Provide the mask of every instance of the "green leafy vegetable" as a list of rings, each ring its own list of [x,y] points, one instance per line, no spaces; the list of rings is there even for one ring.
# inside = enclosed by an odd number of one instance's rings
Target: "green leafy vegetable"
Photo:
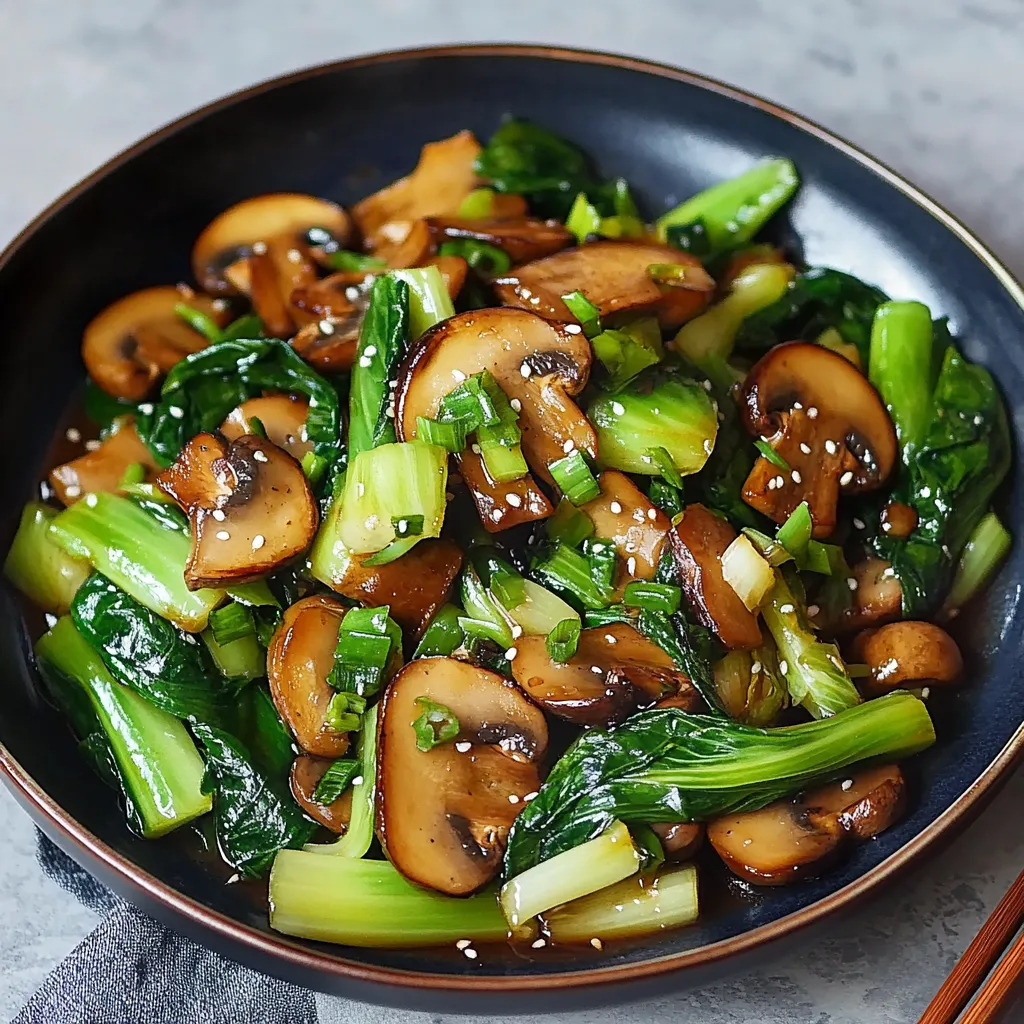
[[[455,604],[446,604],[437,612],[424,632],[413,654],[413,659],[436,656],[445,657],[449,656],[463,644],[463,633],[459,623],[459,618],[464,615],[464,611]]]
[[[582,453],[577,449],[569,454],[548,464],[548,469],[555,483],[571,503],[578,506],[590,501],[599,496],[601,492],[600,487]]]
[[[546,536],[553,542],[563,542],[572,547],[577,547],[595,532],[593,521],[582,511],[576,508],[568,498],[563,497],[556,508],[555,513],[544,522]]]
[[[660,612],[667,615],[675,614],[680,608],[682,596],[681,590],[678,586],[647,581],[633,581],[625,587],[623,602],[627,607],[634,607],[649,611]]]
[[[507,273],[511,266],[511,257],[500,247],[477,239],[463,238],[444,242],[437,251],[440,256],[458,256],[465,259],[470,268],[488,277],[494,277]]]
[[[868,758],[904,759],[934,743],[935,733],[925,705],[908,692],[897,692],[849,709],[825,720],[766,730],[669,708],[641,712],[610,731],[594,729],[582,734],[553,768],[538,795],[517,817],[506,848],[506,877],[514,877],[548,859],[599,836],[614,822],[703,821],[723,814],[757,809]]]
[[[621,389],[645,369],[658,363],[665,357],[660,327],[656,318],[644,317],[616,329],[604,330],[590,338],[594,353],[603,365],[609,376],[603,386],[608,390],[614,392]]]
[[[245,605],[234,602],[230,602],[213,611],[210,617],[209,626],[218,644],[224,646],[234,641],[255,635],[256,629],[252,612]]]
[[[460,727],[458,719],[448,707],[421,695],[414,702],[422,711],[412,724],[416,737],[416,747],[423,752],[427,752],[438,746],[452,741],[459,735]]]
[[[767,442],[760,438],[756,438],[753,442],[758,451],[771,463],[784,471],[788,472],[791,468],[786,460]]]
[[[385,672],[393,658],[401,660],[402,644],[401,628],[389,617],[389,606],[372,608],[352,608],[347,611],[340,624],[334,664],[326,680],[334,689],[367,698],[375,697],[382,685]]]
[[[558,543],[549,554],[538,559],[533,566],[533,573],[568,599],[590,610],[602,609],[610,604],[612,593],[610,587],[602,586],[594,577],[591,563],[585,555],[563,543]]]

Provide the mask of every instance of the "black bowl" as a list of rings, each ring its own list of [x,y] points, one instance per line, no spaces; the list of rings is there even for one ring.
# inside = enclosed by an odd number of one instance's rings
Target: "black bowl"
[[[292,75],[223,100],[164,129],[118,157],[43,213],[0,258],[0,303],[6,328],[1,355],[6,537],[42,471],[45,451],[83,376],[78,353],[82,327],[103,305],[136,288],[188,279],[190,244],[213,215],[245,196],[276,190],[306,191],[348,204],[410,169],[422,143],[468,127],[485,138],[507,112],[535,119],[583,145],[609,173],[625,175],[652,213],[771,154],[791,156],[804,183],[787,217],[810,263],[833,265],[876,283],[896,297],[918,298],[950,319],[968,354],[991,367],[1008,396],[1024,393],[1024,295],[1007,270],[952,217],[893,173],[812,123],[747,94],[675,69],[612,56],[527,47],[492,46],[418,51],[357,59]],[[452,951],[364,951],[289,940],[267,929],[264,886],[225,885],[229,872],[191,834],[148,843],[130,836],[113,797],[85,768],[61,719],[39,698],[23,620],[10,593],[0,620],[4,691],[0,709],[0,763],[15,794],[49,836],[110,886],[155,915],[235,959],[304,984],[372,1001],[436,1010],[499,1010],[566,1009],[692,984],[741,965],[754,951],[861,898],[968,821],[1005,778],[1022,750],[1022,612],[1019,605],[1024,556],[1016,546],[968,633],[973,682],[939,708],[940,742],[919,759],[919,784],[907,818],[819,880],[749,898],[722,899],[693,927],[600,955],[518,957],[494,951],[473,962]],[[1019,443],[1008,518],[1016,534],[1022,532]]]

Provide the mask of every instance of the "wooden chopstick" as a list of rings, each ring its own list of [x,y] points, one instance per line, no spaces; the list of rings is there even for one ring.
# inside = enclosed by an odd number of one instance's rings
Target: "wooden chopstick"
[[[1012,996],[1024,968],[1024,931],[1014,942],[984,984],[961,1018],[961,1024],[991,1024]]]
[[[919,1020],[919,1024],[952,1024],[971,999],[1024,922],[1024,870],[1013,883],[959,960]],[[1024,967],[1024,934],[1018,938],[978,995],[978,999],[960,1024],[987,1024],[1009,995],[1014,982]],[[989,1016],[973,1015],[982,998]]]

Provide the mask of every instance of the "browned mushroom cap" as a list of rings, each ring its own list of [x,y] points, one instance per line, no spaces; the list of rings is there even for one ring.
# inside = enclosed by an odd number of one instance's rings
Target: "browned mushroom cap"
[[[835,628],[844,632],[861,629],[865,627],[884,624],[900,617],[902,610],[902,586],[890,562],[873,557],[869,557],[852,567],[852,601],[850,607],[844,611],[841,619]]]
[[[157,485],[179,504],[190,520],[193,546],[184,573],[189,589],[238,584],[258,579],[290,562],[311,544],[318,524],[318,507],[303,472],[296,460],[266,439],[248,433],[229,443],[220,435],[201,433],[188,442],[172,465],[157,477]]]
[[[326,680],[333,665],[340,624],[347,609],[333,597],[317,595],[304,598],[286,610],[268,648],[267,665],[268,680],[275,707],[303,751],[320,757],[334,759],[344,756],[349,746],[349,736],[331,729],[326,723],[326,714],[334,692]]]
[[[809,504],[815,537],[829,536],[835,527],[839,491],[851,494],[878,489],[891,473],[898,452],[894,426],[876,390],[847,359],[819,345],[793,341],[772,348],[751,370],[743,386],[743,411],[747,432],[768,442],[790,467],[783,471],[761,456],[744,484],[744,501],[781,524],[803,500]]]
[[[901,621],[884,625],[867,636],[861,646],[862,655],[872,672],[865,688],[870,695],[878,695],[894,689],[934,684],[952,684],[962,676],[963,661],[957,644],[947,632],[937,625],[921,621]]]
[[[228,440],[234,440],[244,435],[254,433],[252,420],[259,420],[263,427],[269,440],[299,461],[314,447],[308,439],[306,429],[309,407],[306,399],[284,394],[277,394],[250,399],[233,409],[219,429]]]
[[[285,340],[294,334],[297,326],[296,315],[291,303],[291,296],[297,290],[311,285],[317,278],[316,267],[303,249],[297,247],[291,237],[269,239],[265,244],[265,251],[248,257],[248,290],[254,310],[262,319],[266,333]]]
[[[213,298],[186,293],[174,286],[160,286],[135,292],[111,304],[90,322],[83,335],[82,357],[90,376],[108,394],[131,401],[139,401],[149,393],[159,378],[186,356],[205,347],[209,341],[175,313],[177,304],[184,303],[204,313],[221,326],[226,322],[226,313],[215,306]]]
[[[482,887],[498,873],[509,828],[528,797],[540,788],[537,766],[547,747],[547,726],[543,715],[517,688],[499,674],[450,658],[423,658],[407,664],[393,679],[382,702],[377,781],[379,798],[378,833],[389,860],[411,881],[450,895],[467,895]],[[444,706],[456,716],[460,727],[456,739],[425,751],[418,749],[413,724],[424,711],[416,702],[420,696]]]
[[[806,808],[809,823],[831,832],[835,823],[855,839],[866,840],[884,831],[902,816],[906,800],[906,786],[901,770],[897,765],[889,764],[862,769],[844,779],[824,785],[804,794],[801,801]]]
[[[783,799],[757,811],[728,815],[707,824],[707,837],[713,847],[728,867],[741,878],[758,885],[782,885],[817,874],[836,854],[845,840],[846,832],[836,820],[824,815],[814,823],[809,820],[802,802]]]
[[[662,823],[651,824],[651,828],[659,838],[667,860],[680,862],[692,859],[703,845],[706,829],[702,823],[685,822],[668,824]]]
[[[489,475],[480,455],[467,449],[457,457],[460,473],[476,507],[481,523],[488,532],[495,533],[525,523],[539,521],[553,514],[555,508],[530,474],[518,480],[507,483],[495,482]]]
[[[549,256],[573,244],[573,235],[557,220],[546,221],[528,217],[507,217],[493,216],[479,219],[456,217],[430,217],[426,221],[435,246],[454,239],[470,239],[486,243],[501,249],[507,254],[514,265]]]
[[[749,611],[723,576],[722,556],[737,534],[726,520],[720,518],[699,503],[686,507],[680,520],[669,535],[673,553],[682,579],[684,595],[699,621],[716,632],[726,646],[732,649],[750,649],[759,645],[762,638],[756,614]]]
[[[457,544],[445,538],[430,538],[421,541],[401,557],[385,565],[369,567],[362,564],[370,555],[355,555],[349,552],[341,558],[331,560],[337,574],[325,582],[340,594],[370,607],[389,606],[391,617],[414,637],[418,637],[447,598],[462,563],[462,552]]]
[[[304,261],[308,250],[304,237],[311,228],[325,229],[343,247],[351,235],[351,224],[347,213],[337,205],[310,195],[294,193],[272,193],[247,199],[225,210],[206,227],[195,242],[192,253],[193,274],[204,290],[213,294],[247,291],[245,284],[252,267],[238,265],[255,255],[265,254],[271,240],[280,240],[287,260],[288,250],[295,250]],[[237,272],[231,275],[236,283],[231,282],[225,270],[234,265]]]
[[[575,448],[595,457],[597,450],[596,434],[588,419],[571,400],[587,384],[592,358],[591,345],[575,325],[558,325],[519,309],[482,309],[459,314],[444,321],[427,332],[399,370],[396,394],[396,424],[401,440],[415,439],[418,417],[436,418],[442,399],[465,378],[488,369],[513,403],[518,403],[523,452],[533,471],[550,481],[547,465]]]
[[[664,329],[674,329],[701,311],[710,299],[716,285],[697,259],[677,249],[653,243],[632,241],[599,241],[563,251],[520,267],[515,273],[498,279],[495,288],[503,304],[525,308],[554,320],[573,320],[561,297],[578,289],[596,306],[609,324],[642,315],[656,315]],[[657,264],[685,266],[687,274],[672,286],[660,285],[652,278],[648,268]]]
[[[665,696],[679,694],[697,696],[688,678],[662,649],[631,626],[623,623],[581,630],[576,654],[565,663],[554,662],[549,656],[544,635],[522,636],[516,643],[516,654],[510,665],[515,681],[531,699],[545,710],[578,725],[607,726],[623,720],[641,707],[649,706]]]
[[[352,215],[368,248],[375,249],[403,241],[414,222],[430,216],[454,215],[463,201],[476,185],[475,160],[480,151],[479,144],[471,132],[463,131],[449,138],[424,145],[415,169],[407,176],[366,198],[353,207]]]
[[[115,422],[115,431],[108,436],[98,448],[51,470],[49,480],[58,499],[65,505],[70,505],[88,493],[117,491],[126,470],[130,465],[141,464],[151,472],[158,468],[149,450],[139,437],[133,421],[129,416]]]
[[[612,541],[623,563],[624,583],[630,579],[651,579],[654,575],[671,527],[670,521],[624,473],[608,469],[597,479],[601,489],[601,495],[579,507],[593,521],[596,537]]]
[[[351,815],[352,801],[352,787],[347,788],[336,800],[329,804],[318,803],[314,797],[315,791],[321,779],[333,762],[329,759],[303,754],[294,761],[290,774],[290,789],[295,800],[311,818],[336,834],[342,834],[347,830]]]

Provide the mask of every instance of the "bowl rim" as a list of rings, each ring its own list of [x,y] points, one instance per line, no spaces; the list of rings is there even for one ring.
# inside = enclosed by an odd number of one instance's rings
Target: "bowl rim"
[[[124,883],[196,924],[265,956],[270,961],[281,960],[293,967],[359,982],[413,989],[511,993],[587,987],[635,981],[692,968],[706,967],[783,938],[861,900],[966,826],[993,796],[1024,756],[1024,722],[976,780],[945,811],[897,851],[858,878],[828,896],[772,922],[717,942],[639,962],[538,975],[456,975],[366,964],[308,947],[281,934],[264,932],[199,903],[143,869],[100,840],[52,799],[0,742],[0,771],[23,802],[36,810],[87,857],[113,869]],[[681,82],[759,109],[818,139],[870,171],[927,212],[970,249],[1024,311],[1024,288],[1001,260],[954,215],[891,168],[837,134],[783,106],[711,77],[659,62],[602,51],[532,44],[480,44],[472,43],[383,51],[320,64],[277,76],[219,98],[155,130],[121,152],[62,194],[20,231],[0,253],[0,274],[39,228],[104,177],[183,128],[236,103],[292,83],[341,70],[413,60],[486,56],[529,58],[612,67]]]

